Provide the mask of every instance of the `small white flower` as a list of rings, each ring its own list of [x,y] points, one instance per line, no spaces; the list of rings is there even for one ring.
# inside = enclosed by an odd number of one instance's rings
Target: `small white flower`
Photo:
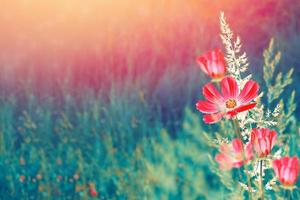
[[[281,157],[282,151],[283,150],[279,149],[274,153],[273,157],[276,159],[279,159]]]
[[[252,193],[256,192],[257,191],[253,188],[250,189],[252,190],[249,190],[248,186],[245,184],[241,182],[239,182],[240,186],[247,191],[250,191]]]

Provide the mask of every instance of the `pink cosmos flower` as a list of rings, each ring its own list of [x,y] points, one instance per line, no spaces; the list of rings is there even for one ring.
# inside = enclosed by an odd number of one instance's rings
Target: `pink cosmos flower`
[[[286,186],[287,187],[293,186],[297,181],[297,180],[299,173],[299,159],[296,157],[282,157],[282,158],[274,160],[273,162],[273,166],[275,173],[282,185]]]
[[[97,197],[98,193],[95,188],[89,188],[89,192],[92,197]]]
[[[231,144],[222,144],[220,147],[220,152],[222,153],[217,154],[215,158],[216,160],[220,165],[220,169],[225,170],[229,170],[233,168],[238,168],[240,167],[248,161],[252,159],[253,155],[252,146],[250,143],[244,147],[243,143],[240,139],[234,138],[236,139],[233,139]],[[244,149],[243,151],[243,145]]]
[[[201,69],[208,75],[212,78],[214,79],[218,79],[223,78],[226,72],[226,68],[224,56],[221,49],[217,48],[200,56],[197,58],[197,62],[200,66]]]
[[[251,139],[250,141],[253,146],[259,157],[266,157],[271,151],[274,145],[277,135],[276,131],[264,128],[259,128],[261,129],[252,129],[251,135]]]
[[[224,77],[221,82],[221,88],[222,93],[221,95],[212,83],[209,83],[204,86],[202,92],[207,101],[201,100],[197,102],[196,107],[199,111],[206,114],[203,118],[204,122],[210,124],[215,123],[219,121],[224,117],[231,118],[235,116],[239,113],[253,108],[256,106],[256,102],[250,103],[252,100],[258,96],[259,85],[255,81],[251,80],[248,81],[240,93],[239,90],[238,85],[236,81],[233,77]]]
[[[93,183],[89,183],[89,192],[92,197],[97,197],[98,195],[98,193],[95,187],[95,184]]]
[[[22,182],[24,182],[26,177],[24,175],[20,175],[19,177],[19,181]]]

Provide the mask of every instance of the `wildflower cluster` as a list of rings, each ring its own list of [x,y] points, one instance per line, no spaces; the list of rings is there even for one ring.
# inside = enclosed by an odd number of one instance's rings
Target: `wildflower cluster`
[[[251,74],[243,78],[242,73],[246,72],[249,64],[245,53],[239,55],[241,48],[241,44],[239,36],[233,43],[233,34],[227,23],[223,13],[221,13],[220,21],[221,25],[221,37],[226,49],[226,55],[223,54],[221,49],[215,49],[198,57],[197,61],[202,71],[213,80],[203,86],[202,91],[205,100],[199,100],[196,105],[196,109],[202,113],[204,113],[203,120],[206,124],[214,124],[220,122],[224,117],[232,122],[233,132],[231,142],[218,144],[220,153],[215,156],[215,159],[219,165],[221,170],[229,170],[244,167],[244,174],[247,178],[247,185],[241,182],[239,184],[248,191],[249,199],[252,199],[252,193],[256,193],[256,186],[260,191],[258,195],[260,199],[264,199],[264,189],[272,189],[271,183],[275,186],[274,180],[278,179],[284,189],[292,191],[296,186],[299,173],[299,160],[297,156],[292,157],[286,156],[282,157],[279,155],[272,154],[272,150],[275,146],[279,135],[276,129],[280,131],[283,129],[274,127],[277,123],[273,121],[269,122],[267,118],[272,114],[274,118],[280,115],[279,104],[272,113],[268,111],[265,118],[263,110],[264,106],[260,100],[264,93],[259,93],[260,86],[256,81],[252,80]],[[267,166],[272,169],[275,175],[268,184],[264,184],[265,179],[264,176]],[[254,176],[259,184],[253,184],[253,178]],[[258,173],[256,168],[259,168]]]

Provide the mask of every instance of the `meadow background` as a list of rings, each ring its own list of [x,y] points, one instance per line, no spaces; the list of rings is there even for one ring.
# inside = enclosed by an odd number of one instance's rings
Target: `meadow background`
[[[299,80],[300,72],[300,2],[296,0],[222,0],[164,0],[160,1],[146,0],[137,1],[129,0],[98,1],[94,0],[82,1],[78,0],[68,1],[2,0],[0,4],[0,193],[0,199],[145,199],[226,199],[227,189],[220,184],[220,180],[211,170],[207,155],[215,153],[208,145],[203,133],[215,131],[215,127],[204,125],[201,119],[202,115],[195,110],[195,104],[201,96],[201,86],[209,80],[200,70],[195,61],[197,56],[215,47],[223,47],[219,34],[219,12],[223,10],[234,32],[242,37],[243,48],[248,54],[250,65],[249,70],[257,81],[263,85],[263,51],[268,45],[271,37],[275,37],[275,48],[282,53],[281,61],[276,71],[286,73],[291,67],[295,68],[294,81],[285,92],[289,94],[295,88],[297,104],[300,96]],[[290,131],[299,136],[299,125],[296,119],[296,123]],[[296,107],[295,118],[300,119],[299,107]]]

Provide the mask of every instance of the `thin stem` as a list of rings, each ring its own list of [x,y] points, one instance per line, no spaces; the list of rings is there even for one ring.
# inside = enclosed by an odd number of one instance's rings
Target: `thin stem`
[[[289,189],[285,189],[284,196],[284,198],[285,196],[287,200],[291,200],[292,198],[291,197],[292,191]]]
[[[263,160],[260,160],[260,184],[261,196],[261,200],[264,200],[264,191],[263,176]]]
[[[244,145],[243,140],[240,129],[239,123],[237,119],[236,118],[233,120],[235,127],[236,133],[238,137],[242,142],[242,150],[243,158],[243,162],[246,163],[246,157]],[[250,178],[247,172],[246,171],[246,175],[248,184],[248,188],[249,192],[248,191],[249,199],[252,200],[252,196],[251,191],[252,191],[251,182]],[[248,169],[246,165],[243,166],[245,166],[245,170],[248,171]]]
[[[288,197],[288,191],[287,190],[283,190],[283,198]]]

